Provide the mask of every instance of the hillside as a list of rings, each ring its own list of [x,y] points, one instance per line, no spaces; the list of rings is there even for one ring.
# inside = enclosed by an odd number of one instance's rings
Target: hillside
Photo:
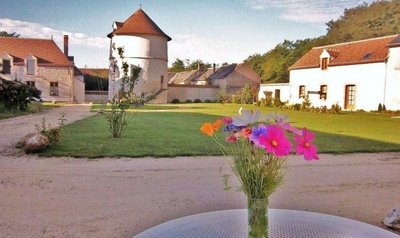
[[[327,23],[327,34],[316,38],[293,41],[286,40],[278,45],[273,49],[263,54],[255,54],[248,57],[244,62],[252,66],[255,71],[259,74],[264,83],[289,82],[289,72],[288,68],[293,64],[303,55],[313,47],[317,46],[370,38],[389,35],[400,33],[400,0],[394,0],[392,1],[379,1],[368,4],[364,4],[351,9],[346,9],[341,17],[336,20],[332,20]]]

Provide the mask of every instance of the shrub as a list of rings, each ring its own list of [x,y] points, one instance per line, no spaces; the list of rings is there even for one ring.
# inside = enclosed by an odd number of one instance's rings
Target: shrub
[[[273,105],[273,100],[272,93],[271,91],[268,91],[264,92],[264,93],[266,97],[265,98],[265,106],[268,107],[272,107]]]
[[[41,91],[34,87],[32,87],[16,80],[12,81],[6,80],[0,77],[0,103],[2,103],[7,110],[15,110],[26,111],[31,98],[40,98]]]
[[[232,103],[239,104],[241,103],[241,100],[240,96],[236,95],[232,95]]]
[[[334,104],[333,104],[330,109],[329,111],[331,112],[329,113],[336,114],[338,113],[341,112],[341,108],[338,103]]]
[[[310,109],[311,105],[311,103],[308,95],[306,95],[303,99],[303,101],[301,105],[301,110],[308,111]]]
[[[42,117],[42,122],[39,124],[35,124],[35,127],[38,132],[44,136],[48,138],[49,142],[50,145],[54,145],[59,143],[61,141],[62,131],[66,120],[65,117],[65,113],[60,113],[60,118],[58,118],[59,123],[58,124],[59,126],[55,128],[50,128],[51,126],[50,124],[46,124],[46,119]]]
[[[218,93],[218,102],[223,103],[221,104],[225,104],[226,103],[228,99],[227,98],[226,92],[224,90],[220,90]]]
[[[196,99],[195,98],[194,103],[201,103],[201,100],[200,99]]]
[[[186,101],[185,99],[185,103],[192,103],[192,100],[191,99],[187,99]]]
[[[203,102],[208,103],[212,103],[212,101],[208,99],[207,99]]]
[[[251,85],[249,84],[245,84],[245,85],[242,89],[240,95],[240,103],[245,104],[252,104],[253,100]]]
[[[292,104],[292,108],[297,111],[300,111],[302,106],[302,104],[297,103],[293,105]]]
[[[174,98],[171,102],[172,104],[176,104],[180,103],[180,100],[176,98]]]

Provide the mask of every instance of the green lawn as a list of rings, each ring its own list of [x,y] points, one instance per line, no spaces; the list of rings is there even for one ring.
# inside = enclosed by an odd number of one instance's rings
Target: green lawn
[[[41,154],[45,156],[103,157],[108,156],[119,156],[140,157],[147,156],[164,157],[200,155],[217,155],[221,154],[211,139],[200,133],[199,129],[203,122],[212,121],[222,116],[234,115],[242,105],[228,104],[205,104],[148,105],[141,109],[124,133],[122,138],[113,139],[108,130],[108,126],[103,116],[99,115],[82,120],[66,126],[62,143],[52,147]],[[394,151],[400,151],[400,118],[390,118],[394,115],[357,112],[336,114],[320,114],[279,109],[260,108],[262,112],[267,113],[275,112],[288,115],[293,125],[297,127],[306,127],[316,132],[316,143],[321,153],[340,153],[363,152]],[[246,108],[254,109],[254,106],[246,106]]]
[[[55,104],[50,102],[33,102],[28,105],[28,110],[26,111],[11,111],[4,108],[4,104],[3,106],[0,102],[0,120],[19,116],[26,115],[43,111],[43,110],[47,110],[55,107],[59,107],[63,105],[64,104],[57,103],[59,104]]]

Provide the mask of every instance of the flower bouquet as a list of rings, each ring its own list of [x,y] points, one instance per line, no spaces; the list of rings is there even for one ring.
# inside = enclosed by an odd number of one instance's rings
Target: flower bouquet
[[[292,134],[296,143],[296,153],[304,155],[305,160],[318,160],[317,149],[313,144],[314,134],[305,128],[299,129],[291,126],[286,117],[277,114],[263,116],[259,111],[241,110],[239,115],[232,117],[226,117],[217,120],[213,123],[204,123],[200,129],[205,134],[211,137],[219,147],[225,156],[231,157],[232,161],[231,166],[241,185],[241,190],[246,194],[248,202],[248,237],[257,238],[268,238],[268,209],[269,197],[283,181],[283,175],[281,170],[285,161],[292,152],[292,144],[287,135]],[[215,134],[223,126],[226,133],[225,141],[223,141]]]

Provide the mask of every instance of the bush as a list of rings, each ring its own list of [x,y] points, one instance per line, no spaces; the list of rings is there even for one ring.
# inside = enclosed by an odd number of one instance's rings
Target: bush
[[[195,98],[194,103],[201,103],[201,100],[200,99],[196,99]]]
[[[185,99],[185,103],[192,103],[192,100],[191,99],[187,99],[186,101]]]
[[[61,140],[62,132],[64,124],[66,120],[65,117],[65,113],[60,113],[59,123],[58,124],[59,126],[55,128],[50,128],[51,126],[50,124],[46,124],[46,119],[44,118],[42,118],[42,122],[39,124],[35,124],[36,129],[39,133],[48,138],[49,142],[50,145],[54,145],[59,143]]]
[[[176,98],[174,98],[171,102],[172,104],[176,104],[180,103],[180,100]]]
[[[212,103],[212,101],[208,99],[207,99],[203,102],[208,103]]]
[[[232,95],[232,103],[239,104],[241,103],[241,100],[240,96],[236,95]]]
[[[40,98],[41,91],[34,87],[32,87],[16,80],[12,81],[6,80],[0,77],[0,103],[2,103],[7,110],[15,110],[26,111],[30,102],[30,99],[35,98],[41,99]]]
[[[267,91],[263,93],[265,94],[265,99],[264,103],[266,107],[272,107],[273,105],[273,100],[272,93],[271,91]]]
[[[330,109],[329,112],[333,114],[339,114],[337,113],[341,112],[341,108],[338,103],[334,104],[333,104]]]
[[[245,84],[245,85],[242,89],[240,95],[240,103],[245,104],[251,104],[253,103],[253,99],[251,85],[249,84]]]
[[[303,101],[301,105],[301,110],[308,111],[311,107],[311,103],[308,95],[306,95],[303,99]]]
[[[228,101],[226,93],[224,90],[220,90],[218,93],[218,102],[222,103],[223,104],[224,104]]]
[[[293,105],[292,104],[292,109],[297,110],[295,111],[300,111],[302,106],[302,104],[297,103]]]
[[[382,112],[382,105],[383,104],[379,103],[378,108],[378,112]]]

